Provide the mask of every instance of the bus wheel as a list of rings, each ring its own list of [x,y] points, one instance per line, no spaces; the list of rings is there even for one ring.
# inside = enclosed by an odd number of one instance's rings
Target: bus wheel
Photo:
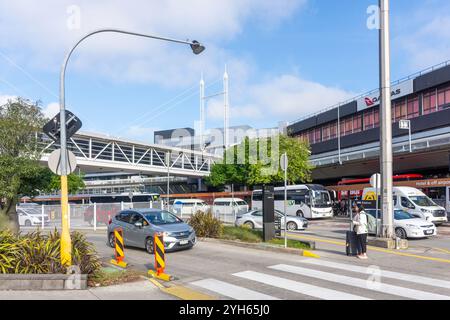
[[[299,210],[296,212],[296,214],[299,218],[300,217],[304,218],[304,214],[303,211]]]

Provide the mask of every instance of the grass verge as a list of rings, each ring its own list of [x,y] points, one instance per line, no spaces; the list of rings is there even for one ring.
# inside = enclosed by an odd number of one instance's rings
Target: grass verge
[[[244,227],[224,226],[220,239],[229,240],[238,240],[243,242],[254,243],[261,243],[263,240],[263,232],[260,230],[254,230]],[[310,245],[298,240],[288,239],[287,244],[288,248],[305,249],[310,249]],[[279,246],[284,246],[284,238],[275,238],[266,243]]]
[[[99,287],[115,285],[124,283],[135,282],[141,280],[141,276],[147,275],[143,272],[141,272],[134,270],[129,269],[123,270],[119,270],[115,268],[111,267],[103,267],[97,272],[89,277],[88,286],[93,287]]]

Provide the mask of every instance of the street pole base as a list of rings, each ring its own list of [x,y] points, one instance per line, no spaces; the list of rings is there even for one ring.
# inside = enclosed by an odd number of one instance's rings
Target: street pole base
[[[402,249],[400,250],[408,249],[408,241],[404,239],[400,239],[397,244],[395,239],[387,238],[382,238],[378,237],[376,238],[369,238],[368,241],[368,245],[375,247],[383,248],[388,249]]]
[[[303,253],[302,256],[307,257],[316,258],[320,258],[320,256],[311,252],[312,251],[304,250],[303,249]]]
[[[127,266],[129,264],[123,261],[118,261],[114,259],[113,259],[109,262],[112,264],[121,268],[125,269]]]
[[[158,273],[152,270],[149,270],[148,273],[148,275],[150,275],[154,278],[162,280],[167,282],[173,280],[173,276],[163,273]]]

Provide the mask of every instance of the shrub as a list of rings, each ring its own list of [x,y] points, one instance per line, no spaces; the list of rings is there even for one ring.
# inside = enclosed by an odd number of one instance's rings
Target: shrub
[[[216,218],[212,215],[211,211],[205,212],[199,211],[189,219],[188,224],[192,226],[195,231],[197,236],[200,237],[217,238],[221,236],[223,228],[221,221]]]
[[[19,273],[24,274],[28,273],[35,274],[62,273],[66,273],[66,268],[61,264],[60,257],[60,234],[55,230],[47,235],[37,232],[29,233],[25,235],[20,234],[16,235],[8,231],[0,231],[0,273]],[[100,261],[91,243],[89,243],[83,235],[77,232],[72,232],[71,236],[72,242],[72,264],[79,266],[82,273],[88,274],[92,274],[96,272],[100,269],[101,265]]]

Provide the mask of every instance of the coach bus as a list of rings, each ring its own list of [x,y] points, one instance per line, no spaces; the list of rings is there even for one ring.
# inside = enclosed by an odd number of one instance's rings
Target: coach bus
[[[308,219],[323,218],[329,218],[333,216],[332,202],[329,191],[321,185],[309,184],[304,185],[293,185],[287,187],[287,215],[304,217]],[[274,201],[275,209],[282,211],[284,210],[284,187],[276,187],[274,190]],[[254,190],[252,194],[252,209],[262,209],[262,190]]]

